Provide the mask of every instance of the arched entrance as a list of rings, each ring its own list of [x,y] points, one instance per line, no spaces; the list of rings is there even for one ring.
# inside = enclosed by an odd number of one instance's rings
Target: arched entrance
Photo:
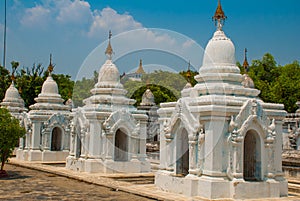
[[[261,179],[261,146],[260,139],[258,135],[254,130],[249,130],[246,134],[244,141],[244,153],[243,170],[244,180],[247,181],[260,181]]]
[[[176,175],[181,176],[186,176],[189,172],[189,153],[188,134],[186,130],[187,129],[182,129],[181,132],[178,133],[176,137],[177,138],[176,143],[176,166],[175,171],[176,169]]]
[[[114,156],[114,160],[117,161],[127,161],[128,159],[128,139],[127,134],[120,129],[118,129],[115,135],[115,141]]]
[[[54,129],[53,127],[51,138],[51,151],[61,151],[62,147],[62,130],[60,128],[56,127]]]

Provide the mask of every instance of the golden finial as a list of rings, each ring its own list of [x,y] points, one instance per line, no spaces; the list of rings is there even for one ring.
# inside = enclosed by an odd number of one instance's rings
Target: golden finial
[[[50,54],[50,62],[48,67],[48,71],[50,75],[53,71],[54,69],[54,66],[52,64],[52,54]]]
[[[243,66],[245,70],[245,72],[247,72],[249,67],[249,64],[247,60],[247,48],[245,48],[244,53],[244,61]]]
[[[111,45],[110,40],[112,36],[112,33],[110,29],[109,34],[109,38],[108,45],[106,49],[105,53],[107,56],[110,61],[112,58],[112,54],[114,53]]]
[[[227,16],[225,16],[225,14],[222,8],[222,6],[220,0],[218,0],[218,6],[216,10],[214,17],[213,15],[213,19],[215,22],[216,27],[217,25],[218,30],[222,30],[222,26],[224,25],[226,18],[227,20]]]
[[[12,82],[16,81],[15,80],[15,76],[14,73],[12,73],[11,78]]]

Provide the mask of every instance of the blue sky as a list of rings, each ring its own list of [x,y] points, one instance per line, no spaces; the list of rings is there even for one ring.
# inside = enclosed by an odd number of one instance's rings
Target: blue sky
[[[34,63],[42,63],[46,68],[49,62],[49,54],[53,53],[53,61],[56,65],[55,73],[65,73],[71,75],[75,79],[82,65],[90,53],[98,46],[99,58],[103,56],[99,48],[105,49],[108,30],[112,30],[114,36],[132,30],[144,28],[155,28],[168,30],[182,34],[177,40],[184,38],[186,43],[190,39],[204,48],[215,30],[211,17],[214,13],[217,5],[217,0],[186,1],[180,0],[154,0],[150,1],[132,0],[87,0],[83,1],[75,0],[7,0],[8,8],[7,22],[8,26],[7,37],[7,58],[6,62],[9,69],[11,60],[19,61],[21,66],[30,66]],[[277,62],[282,65],[300,59],[300,44],[299,40],[300,26],[300,15],[298,11],[300,4],[299,0],[276,1],[272,0],[254,0],[248,1],[222,0],[223,9],[228,18],[224,28],[225,33],[235,43],[237,60],[243,62],[243,49],[247,47],[249,60],[258,59],[268,52],[274,55]],[[146,56],[142,54],[127,54],[127,58],[121,58],[115,50],[119,62],[116,62],[121,72],[127,72],[138,65],[139,57]],[[197,70],[201,64],[202,51],[196,52],[191,50],[190,52],[182,53],[185,60],[191,60]],[[163,46],[171,45],[173,38],[168,36],[169,31],[163,33],[151,35],[151,40],[158,42]],[[112,39],[113,48],[116,50],[124,48],[135,48],[134,43],[141,43],[136,35],[130,40],[116,44],[116,40]],[[3,49],[4,0],[0,4],[0,34],[1,40],[0,45],[1,65]],[[154,54],[152,62],[150,57],[145,59],[145,66],[152,63],[167,65]],[[177,66],[170,67],[178,70],[187,68],[183,62],[178,62]],[[99,64],[93,68],[100,68],[102,60],[99,60]],[[197,55],[199,55],[199,62],[197,62]]]

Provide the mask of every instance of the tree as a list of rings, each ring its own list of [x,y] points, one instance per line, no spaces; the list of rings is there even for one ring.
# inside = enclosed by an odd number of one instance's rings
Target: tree
[[[261,60],[253,60],[248,72],[249,76],[254,80],[255,87],[261,91],[260,95],[259,95],[262,100],[266,102],[277,103],[281,103],[285,105],[285,110],[291,113],[296,111],[297,107],[295,103],[300,99],[300,83],[298,82],[300,79],[300,67],[299,62],[296,61],[290,64],[286,64],[285,66],[278,66],[274,58],[271,54],[266,53]]]
[[[1,85],[0,92],[0,102],[4,99],[5,93],[11,82],[11,78],[9,74],[9,71],[5,68],[1,66],[0,67],[0,87]]]
[[[300,100],[300,82],[299,84],[300,76],[300,66],[298,61],[294,62],[278,68],[279,75],[274,83],[272,83],[271,88],[270,94],[273,98],[273,101],[277,103],[281,103],[285,105],[285,110],[286,110],[291,113],[296,111],[297,107],[295,103],[299,100]]]
[[[71,80],[71,76],[70,75],[58,74],[52,74],[53,79],[55,80],[58,86],[59,92],[59,93],[64,100],[67,100],[72,97],[72,94],[74,85],[74,81]]]
[[[23,137],[25,133],[25,129],[24,128],[20,126],[19,122],[16,118],[12,117],[8,110],[5,108],[0,108],[0,156],[1,168],[1,172],[3,172],[3,170],[5,163],[8,159],[12,153],[16,143],[19,139],[19,138]]]
[[[163,102],[171,102],[176,101],[181,96],[180,91],[183,89],[187,82],[184,72],[179,73],[175,73],[164,71],[159,70],[152,73],[142,75],[141,81],[135,81],[128,79],[121,80],[124,86],[127,91],[127,96],[131,98],[136,100],[135,106],[139,105],[141,101],[143,93],[146,91],[147,87],[151,90],[155,98],[155,103],[158,105]],[[193,72],[192,75],[193,77]]]
[[[25,106],[28,107],[33,104],[35,103],[34,98],[38,96],[38,95],[41,91],[42,85],[44,81],[44,79],[42,76],[44,72],[44,69],[41,64],[35,65],[37,64],[33,64],[32,68],[27,67],[22,69],[18,72],[17,71],[16,82],[16,86],[19,90],[19,92],[25,103]]]
[[[31,68],[27,67],[28,68],[24,68],[17,72],[16,81],[16,86],[19,90],[19,92],[25,103],[25,106],[28,107],[36,102],[33,99],[37,97],[39,93],[41,93],[42,86],[48,75],[48,71],[44,71],[44,69],[41,64],[36,65],[35,63]],[[71,80],[71,76],[67,75],[59,74],[52,74],[53,79],[55,80],[58,86],[58,89],[60,94],[64,100],[67,100],[72,97],[73,87],[75,82]]]
[[[181,71],[179,74],[185,78],[187,82],[190,82],[192,86],[194,86],[198,83],[197,82],[194,78],[197,74],[198,76],[198,72],[196,71],[188,71],[190,72],[186,71]]]
[[[94,77],[90,79],[85,78],[85,77],[75,82],[73,90],[73,94],[72,99],[75,106],[75,107],[82,106],[83,106],[83,100],[91,96],[92,95],[90,91],[94,86],[96,83],[98,79],[98,74],[95,70],[94,75]]]
[[[134,92],[131,96],[130,98],[136,100],[135,106],[141,105],[140,104],[142,100],[142,96],[148,87],[150,89],[153,94],[155,98],[155,102],[158,106],[160,103],[167,102],[172,102],[177,101],[177,97],[168,89],[162,86],[153,84],[151,84],[146,86],[144,85],[140,87],[136,90]]]

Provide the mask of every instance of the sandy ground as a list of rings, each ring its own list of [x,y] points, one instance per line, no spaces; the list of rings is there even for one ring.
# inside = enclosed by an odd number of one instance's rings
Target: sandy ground
[[[149,200],[149,199],[121,191],[117,191],[112,189],[95,185],[82,182],[76,180],[70,179],[52,174],[24,168],[6,164],[4,169],[8,171],[9,177],[7,178],[0,178],[0,200],[96,200],[94,201],[103,200],[121,200],[140,201]]]

